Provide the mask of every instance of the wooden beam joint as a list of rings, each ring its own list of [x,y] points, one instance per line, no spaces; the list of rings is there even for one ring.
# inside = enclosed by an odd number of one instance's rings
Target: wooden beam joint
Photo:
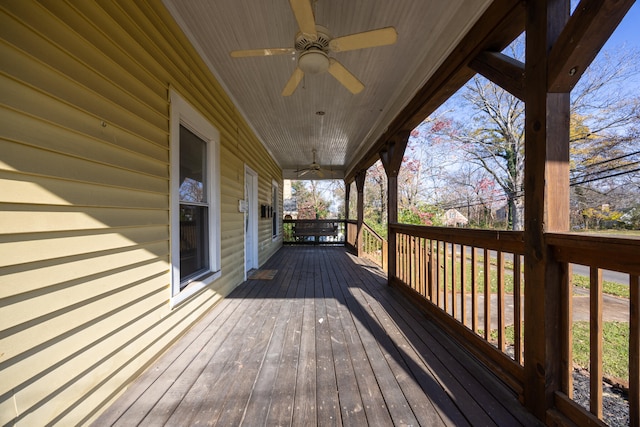
[[[380,158],[384,167],[387,177],[398,177],[399,172],[411,132],[409,131],[398,131],[388,142],[380,153]]]
[[[524,100],[525,92],[525,66],[522,62],[498,52],[483,51],[469,63],[470,68],[509,92],[521,100]]]
[[[635,1],[636,0],[581,0],[577,7],[554,44],[549,54],[548,91],[554,93],[570,92],[612,34]]]

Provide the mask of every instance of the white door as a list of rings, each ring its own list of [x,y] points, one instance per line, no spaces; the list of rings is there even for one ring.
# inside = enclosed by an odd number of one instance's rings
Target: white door
[[[246,207],[244,215],[245,253],[245,273],[250,270],[258,267],[258,238],[257,234],[258,212],[257,199],[258,187],[258,174],[245,165],[245,199]]]

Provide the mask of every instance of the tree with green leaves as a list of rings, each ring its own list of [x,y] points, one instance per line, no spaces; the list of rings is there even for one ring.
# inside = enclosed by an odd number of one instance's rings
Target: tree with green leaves
[[[292,181],[292,195],[296,200],[298,219],[327,219],[329,214],[332,201],[325,196],[317,181]]]

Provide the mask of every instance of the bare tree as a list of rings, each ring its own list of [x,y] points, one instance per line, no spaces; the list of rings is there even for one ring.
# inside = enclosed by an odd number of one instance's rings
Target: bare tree
[[[523,226],[524,134],[524,103],[501,88],[480,76],[475,76],[465,87],[455,101],[460,108],[469,112],[470,117],[466,120],[452,117],[451,126],[441,129],[441,134],[447,137],[452,147],[463,153],[463,160],[482,167],[502,189],[507,199],[509,228],[519,230]],[[614,53],[602,54],[590,67],[572,93],[571,101],[571,128],[572,158],[574,169],[627,153],[633,145],[630,135],[632,128],[640,122],[640,96],[631,90],[625,90],[625,80],[640,74],[637,51],[619,50]],[[520,39],[510,47],[510,54],[515,57],[520,56],[524,42]]]

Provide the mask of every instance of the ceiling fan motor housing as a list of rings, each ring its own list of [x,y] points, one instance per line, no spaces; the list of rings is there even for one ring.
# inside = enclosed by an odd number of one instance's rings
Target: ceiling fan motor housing
[[[300,53],[298,60],[298,65],[301,70],[308,74],[317,74],[327,71],[329,64],[328,49],[329,51],[329,44],[332,38],[328,30],[324,27],[316,25],[317,37],[315,39],[310,35],[299,32],[296,37],[295,43],[295,47]]]

